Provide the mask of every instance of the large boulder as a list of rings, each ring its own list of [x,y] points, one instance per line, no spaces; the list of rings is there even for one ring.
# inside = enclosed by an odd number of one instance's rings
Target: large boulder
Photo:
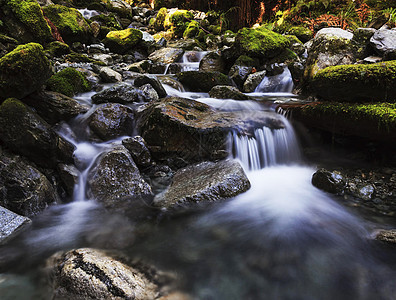
[[[134,113],[132,109],[126,106],[116,103],[107,103],[98,107],[95,111],[89,118],[89,127],[97,136],[103,140],[108,140],[125,135],[132,135],[134,128]]]
[[[214,86],[219,85],[232,85],[230,80],[227,75],[219,72],[190,71],[186,71],[177,74],[177,77],[181,83],[194,92],[209,92]]]
[[[306,66],[304,73],[304,78],[307,80],[311,79],[318,71],[330,66],[349,64],[356,62],[355,53],[355,47],[353,41],[352,43],[353,34],[345,30],[338,28],[333,28],[325,28],[318,31],[315,37],[312,41],[312,45],[308,48],[308,56]]]
[[[34,43],[28,43],[30,44],[21,45],[11,52],[0,58],[0,102],[9,97],[13,97],[22,98],[39,89],[51,75],[51,71],[50,64],[44,53],[43,48],[41,45]]]
[[[173,210],[179,208],[187,207],[199,203],[207,203],[219,201],[236,196],[250,188],[250,183],[238,161],[228,160],[216,162],[204,162],[186,167],[177,171],[173,178],[170,186],[162,193],[156,196],[154,200],[154,205],[163,208]]]
[[[207,105],[193,100],[175,97],[170,97],[149,104],[143,109],[137,113],[137,126],[141,136],[145,139],[153,156],[162,159],[177,157],[181,158],[188,162],[195,162],[205,160],[213,160],[227,157],[227,137],[230,131],[236,131],[245,134],[253,134],[254,128],[266,126],[273,128],[284,128],[283,123],[279,115],[272,113],[258,111],[243,114],[236,112],[220,112],[216,111]]]
[[[321,97],[327,100],[352,102],[355,101],[383,101],[396,102],[396,61],[389,61],[366,65],[361,64],[349,65],[345,65],[329,67],[317,72],[309,86],[312,92]]]
[[[85,92],[90,91],[91,87],[91,83],[87,79],[85,74],[71,67],[68,67],[58,72],[50,77],[47,82],[47,89],[51,91],[58,92],[70,97],[71,97],[80,92]]]
[[[168,64],[174,63],[179,61],[183,55],[184,51],[182,49],[166,47],[167,48],[162,48],[154,52],[149,55],[148,59],[154,62]]]
[[[235,43],[236,48],[239,50],[240,54],[249,55],[247,56],[256,57],[262,59],[266,59],[273,58],[289,46],[289,40],[285,37],[263,27],[255,28],[243,28],[239,30],[236,36]]]
[[[156,281],[158,276],[155,271],[151,268],[142,264],[136,264],[136,266],[130,266],[116,259],[110,254],[99,250],[87,248],[76,249],[62,254],[57,254],[50,258],[48,262],[48,266],[51,276],[53,289],[53,294],[51,299],[74,299],[78,300],[87,299],[134,299],[139,300],[156,299],[159,294],[160,288]]]
[[[139,89],[137,89],[130,84],[125,82],[122,82],[100,92],[92,96],[92,102],[96,104],[106,103],[111,102],[113,103],[128,104],[136,102],[146,102],[147,100],[143,92]]]
[[[95,167],[91,169],[88,175],[88,179],[89,189],[88,193],[90,197],[99,201],[109,208],[118,208],[126,206],[142,206],[146,203],[144,201],[150,198],[152,194],[151,187],[142,178],[136,165],[127,149],[123,146],[119,146],[105,153],[100,156]]]
[[[58,201],[58,196],[53,187],[45,176],[41,172],[31,165],[24,159],[19,156],[10,154],[3,151],[0,155],[0,204],[5,207],[19,214],[26,216],[30,216],[35,215],[42,211],[48,204]]]
[[[31,222],[29,218],[16,214],[9,210],[5,208],[0,206],[0,245],[5,243],[14,237],[22,230],[26,228]]]
[[[142,39],[143,35],[141,31],[136,29],[128,28],[124,30],[115,31],[111,31],[107,34],[105,39],[103,41],[106,46],[113,52],[121,54],[125,54],[128,50],[132,50],[135,46],[139,44]]]
[[[23,100],[24,102],[35,109],[42,118],[50,124],[54,124],[58,123],[62,121],[67,121],[75,117],[80,114],[86,113],[90,107],[86,105],[80,104],[77,100],[64,95],[60,93],[48,91],[41,91],[32,94]]]
[[[13,98],[9,98],[0,105],[0,140],[8,147],[16,153],[23,155],[27,157],[37,164],[44,167],[54,167],[59,161],[68,162],[73,162],[72,158],[74,147],[54,131],[49,124],[40,117],[37,113],[20,101]]]
[[[358,104],[330,102],[328,103],[313,103],[310,105],[305,105],[296,107],[290,106],[288,109],[293,113],[293,118],[300,121],[308,126],[322,129],[333,133],[359,136],[371,139],[392,143],[396,142],[396,122],[394,117],[396,114],[396,104],[386,103],[371,104],[373,103]]]
[[[225,72],[225,62],[221,55],[216,52],[210,52],[204,56],[201,60],[199,64],[199,70],[202,71],[215,71],[223,73]]]
[[[0,19],[2,20],[3,28],[8,34],[16,39],[21,43],[36,42],[43,44],[53,40],[51,29],[43,15],[40,5],[34,0],[17,1],[13,0],[6,0],[1,2],[0,13]]]
[[[50,5],[43,8],[44,15],[56,26],[60,33],[63,39],[66,43],[71,44],[75,42],[88,43],[90,42],[93,36],[92,30],[88,23],[82,15],[77,9],[64,6],[60,5]]]
[[[396,49],[396,29],[392,28],[391,30],[384,29],[380,30],[377,30],[373,35],[370,40],[370,44],[378,54],[383,55],[387,52],[390,51],[395,51]]]

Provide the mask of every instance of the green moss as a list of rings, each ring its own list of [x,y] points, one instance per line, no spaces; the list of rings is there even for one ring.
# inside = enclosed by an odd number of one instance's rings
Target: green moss
[[[53,40],[51,30],[49,26],[44,18],[42,11],[39,4],[34,0],[7,0],[5,2],[5,6],[10,8],[19,21],[25,25],[26,30],[30,32],[33,38],[27,40],[23,40],[23,42],[27,42],[34,41],[41,43],[45,43],[49,41]]]
[[[43,8],[44,13],[58,29],[64,40],[69,44],[76,42],[80,42],[85,43],[89,42],[92,37],[92,31],[89,25],[80,12],[73,8],[69,8],[61,5],[50,5]]]
[[[167,9],[164,7],[158,11],[158,12],[153,24],[155,30],[160,31],[164,30],[164,24],[167,14]]]
[[[196,21],[191,21],[188,25],[186,29],[183,34],[183,37],[186,38],[191,38],[195,37],[198,33],[200,29],[199,27],[199,23]]]
[[[105,65],[103,62],[92,59],[89,57],[87,55],[74,52],[71,53],[65,56],[65,59],[70,62],[85,63],[91,63],[99,65]]]
[[[111,13],[107,15],[103,14],[97,15],[92,17],[91,20],[99,22],[102,26],[113,28],[113,30],[121,30],[122,28],[122,27],[116,15],[112,13]]]
[[[53,75],[47,82],[47,89],[53,91],[58,92],[71,97],[77,93],[82,92],[88,92],[91,88],[91,84],[86,78],[84,74],[78,71],[73,68],[67,68]]]
[[[0,99],[4,99],[10,97],[15,97],[22,98],[40,87],[44,81],[48,79],[50,75],[50,64],[44,53],[43,48],[40,44],[34,43],[28,43],[30,44],[20,45],[17,48],[0,58]]]
[[[6,43],[13,44],[17,45],[18,43],[19,42],[15,39],[6,35],[0,34],[0,43]]]
[[[66,54],[70,53],[70,48],[67,44],[57,41],[51,43],[46,46],[46,51],[52,56],[59,57]]]
[[[175,36],[179,37],[183,36],[183,34],[187,27],[190,21],[194,18],[193,14],[189,11],[185,10],[178,10],[172,14],[169,18],[169,21],[172,25]]]
[[[270,58],[275,56],[284,49],[289,46],[290,42],[287,38],[281,35],[267,29],[263,27],[260,27],[256,29],[248,28],[244,28],[238,31],[236,38],[236,45],[238,46],[242,53],[252,56],[262,58]]]
[[[24,119],[26,115],[28,110],[26,105],[19,100],[15,98],[8,98],[1,104],[0,109],[0,119],[4,121],[2,122],[7,122],[6,126],[10,124],[20,124],[20,122]],[[14,129],[14,134],[24,135],[24,133],[19,129],[22,129],[15,126],[13,129]]]
[[[103,41],[107,47],[109,47],[112,52],[123,54],[124,53],[138,44],[142,39],[143,35],[141,31],[136,29],[128,28],[128,29],[117,31],[110,31],[106,36],[106,37]]]
[[[198,35],[197,33],[196,38],[199,42],[204,43],[205,41],[206,33],[201,29],[198,31]],[[203,47],[202,49],[204,49]]]
[[[295,35],[300,41],[304,43],[310,40],[313,36],[311,30],[302,26],[294,26],[289,29],[288,29],[286,33],[290,35]]]
[[[238,57],[234,64],[235,65],[251,67],[254,67],[258,65],[259,63],[259,61],[257,59],[253,58],[250,57],[245,55],[242,55]]]
[[[333,102],[331,103],[321,103],[314,105],[306,105],[301,108],[301,112],[303,116],[314,116],[318,118],[324,117],[331,118],[332,116],[338,119],[348,120],[348,122],[366,121],[376,124],[376,128],[378,129],[387,131],[396,129],[396,103],[375,103],[377,104],[369,103],[360,104],[346,103],[341,103]]]

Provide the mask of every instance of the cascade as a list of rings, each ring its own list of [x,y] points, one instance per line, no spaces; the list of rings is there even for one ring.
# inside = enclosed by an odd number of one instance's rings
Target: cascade
[[[78,10],[86,20],[87,19],[93,18],[91,17],[101,14],[97,11],[95,10],[90,10],[86,8],[84,9],[78,9]]]
[[[286,67],[285,67],[282,73],[278,75],[264,77],[264,78],[260,84],[256,87],[255,92],[256,93],[274,92],[291,93],[293,89],[293,82],[290,70]]]

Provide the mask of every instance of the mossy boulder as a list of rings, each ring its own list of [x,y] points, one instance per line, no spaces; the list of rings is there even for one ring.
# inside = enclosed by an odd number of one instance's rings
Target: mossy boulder
[[[256,29],[250,28],[244,28],[238,31],[236,37],[235,44],[241,53],[252,57],[256,57],[262,59],[266,59],[271,58],[275,56],[280,52],[289,46],[290,42],[287,38],[263,27],[260,27]]]
[[[197,21],[191,21],[188,25],[183,34],[183,38],[191,38],[195,37],[198,33],[200,29],[199,24]]]
[[[122,27],[119,19],[115,14],[111,13],[109,14],[101,14],[91,17],[90,21],[95,21],[99,22],[101,26],[105,26],[113,29],[114,30],[120,30],[124,29]]]
[[[311,30],[305,27],[301,26],[293,26],[287,30],[286,33],[290,35],[295,35],[302,43],[306,43],[307,42],[311,39],[313,38],[313,34]]]
[[[51,75],[50,63],[44,53],[43,48],[40,44],[34,43],[24,44],[19,46],[11,52],[0,58],[0,102],[9,97],[15,97],[22,98],[40,88]]]
[[[69,54],[71,51],[69,45],[66,44],[59,41],[54,41],[47,45],[45,49],[47,53],[49,53],[51,56],[60,57],[63,55]]]
[[[136,29],[128,28],[128,29],[116,31],[111,31],[107,34],[105,39],[103,41],[106,46],[113,52],[123,54],[137,46],[142,39],[143,35],[141,31]]]
[[[34,110],[17,99],[13,98],[9,98],[3,102],[0,108],[0,141],[14,152],[25,156],[38,165],[44,167],[55,167],[58,162],[73,163],[73,156],[74,147],[57,134],[46,121],[39,116]]]
[[[232,85],[230,80],[228,76],[222,73],[218,72],[193,71],[187,71],[185,72],[181,72],[177,74],[177,78],[182,84],[188,87],[191,91],[198,92],[209,92],[214,86],[219,85]]]
[[[391,143],[396,143],[396,103],[365,103],[361,104],[351,103],[327,102],[329,103],[314,103],[292,108],[293,118],[302,122],[307,126],[314,127],[334,133],[346,135],[353,135],[386,142]]]
[[[22,43],[35,42],[43,44],[53,40],[51,29],[45,19],[39,4],[34,0],[27,0],[23,1],[17,0],[3,0],[0,9],[0,18],[8,34],[15,38]]]
[[[167,9],[164,7],[158,11],[158,12],[156,17],[153,22],[153,26],[156,31],[160,31],[164,30],[164,22],[167,15]]]
[[[60,5],[50,5],[43,8],[43,12],[58,29],[62,37],[67,44],[71,44],[75,42],[88,43],[92,40],[93,33],[91,28],[85,19],[80,12],[76,9]]]
[[[184,10],[178,10],[169,16],[169,21],[176,37],[182,37],[190,22],[194,17],[192,13],[190,11]]]
[[[318,72],[314,77],[309,86],[312,92],[321,97],[327,100],[352,102],[353,101],[381,101],[396,102],[396,61],[389,61],[365,65],[367,64],[344,65],[328,67]]]
[[[88,81],[83,73],[73,68],[69,67],[70,68],[66,68],[55,74],[47,81],[47,89],[51,91],[58,92],[70,97],[71,97],[77,93],[82,92],[86,92],[91,89],[91,85],[89,81]]]
[[[308,50],[308,56],[304,73],[304,80],[310,80],[318,71],[330,66],[349,64],[353,64],[356,60],[355,56],[356,50],[355,45],[352,41],[353,34],[345,30],[338,28],[325,28],[318,31],[315,37],[312,41],[312,45]]]

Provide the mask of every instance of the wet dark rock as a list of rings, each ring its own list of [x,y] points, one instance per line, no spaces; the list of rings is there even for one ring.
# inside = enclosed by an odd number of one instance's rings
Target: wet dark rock
[[[166,64],[177,62],[180,60],[184,52],[184,50],[176,48],[167,47],[161,49],[154,52],[149,55],[148,59],[154,62],[158,62]]]
[[[388,29],[380,29],[382,30],[377,30],[371,38],[370,40],[370,44],[375,50],[378,54],[383,55],[386,51],[395,50],[396,48],[396,29],[386,30]]]
[[[157,78],[156,76],[150,75],[141,75],[143,76],[139,76],[135,79],[134,84],[135,86],[140,87],[146,84],[150,84],[155,90],[160,98],[166,97],[167,94],[161,83]]]
[[[210,52],[204,56],[200,62],[199,66],[199,70],[202,71],[215,71],[223,73],[225,72],[225,63],[221,56],[218,53],[214,52]]]
[[[75,117],[80,114],[86,113],[89,109],[89,106],[81,104],[76,100],[60,93],[48,91],[41,91],[32,94],[23,100],[24,102],[35,109],[42,118],[52,125],[58,123],[62,121],[67,121]]]
[[[72,196],[74,191],[74,188],[78,182],[80,173],[77,168],[73,165],[59,164],[57,168],[60,178],[62,182],[65,187],[68,196]]]
[[[384,53],[383,58],[384,61],[396,60],[396,49],[391,49],[393,50],[388,50]]]
[[[395,245],[396,243],[396,229],[393,229],[389,230],[381,230],[376,234],[375,239],[385,243]]]
[[[4,151],[0,155],[0,204],[5,207],[19,214],[26,216],[32,216],[37,214],[43,210],[49,204],[58,201],[58,196],[49,181],[40,171],[30,164],[24,159],[19,156],[8,153]]]
[[[152,165],[151,156],[145,141],[144,140],[141,136],[136,136],[131,138],[127,138],[122,141],[123,146],[129,151],[133,159],[138,166],[141,166],[146,167]]]
[[[114,103],[108,103],[98,107],[93,114],[89,117],[89,126],[96,135],[103,140],[108,140],[125,135],[132,135],[134,128],[134,113],[132,109],[126,106],[120,104]]]
[[[147,102],[151,101],[155,101],[159,100],[159,97],[157,91],[150,85],[152,84],[145,84],[139,87],[140,88],[138,89],[142,91],[145,97],[145,101]]]
[[[130,84],[125,82],[122,82],[100,92],[96,94],[91,97],[93,104],[109,103],[108,102],[114,103],[127,104],[137,102],[144,102],[149,101],[145,97],[144,93]]]
[[[336,194],[340,193],[344,193],[343,192],[346,186],[346,182],[340,172],[335,171],[331,172],[324,169],[320,169],[313,174],[312,179],[312,184],[316,187],[327,192]]]
[[[196,92],[209,92],[211,88],[217,85],[232,85],[230,80],[227,75],[219,72],[214,72],[192,71],[180,72],[182,73],[177,74],[177,77],[182,84],[188,87],[191,91]]]
[[[173,210],[179,208],[187,207],[194,204],[220,201],[237,195],[250,189],[250,183],[241,166],[238,162],[231,160],[226,160],[215,163],[213,162],[203,162],[195,165],[191,165],[177,171],[172,180],[172,182],[168,189],[155,197],[154,204],[159,207]]]
[[[266,71],[264,70],[265,71],[256,72],[248,75],[243,85],[243,91],[248,93],[253,92],[254,92],[257,86],[259,85],[266,75]]]
[[[248,100],[252,98],[248,96],[239,91],[236,87],[229,86],[217,85],[212,88],[209,92],[209,96],[213,98],[224,99],[244,100]]]
[[[124,146],[119,146],[108,152],[103,154],[99,158],[96,166],[89,172],[88,179],[89,189],[88,193],[90,197],[101,202],[108,208],[118,208],[126,206],[144,206],[147,199],[152,196],[151,187],[143,179],[140,174],[138,169],[129,152]]]
[[[28,218],[17,214],[5,208],[0,206],[0,245],[5,243],[14,237],[31,223],[31,220]]]
[[[132,64],[128,66],[128,70],[133,72],[142,73],[150,73],[151,68],[152,66],[152,62],[149,60],[143,60]]]
[[[157,274],[153,269],[143,265],[141,263],[134,266],[130,266],[115,258],[114,254],[107,253],[99,250],[87,248],[80,248],[61,254],[56,254],[47,261],[47,268],[50,272],[50,276],[53,280],[51,286],[53,286],[53,292],[52,299],[88,299],[134,299],[138,300],[155,299],[159,296],[160,288],[157,283]]]
[[[249,112],[220,112],[216,111],[207,105],[193,100],[175,97],[169,97],[157,102],[153,102],[147,105],[137,113],[137,127],[141,135],[145,140],[153,156],[160,159],[166,159],[170,157],[177,157],[187,162],[195,162],[205,160],[212,160],[224,158],[228,155],[226,150],[227,138],[229,132],[234,130],[242,133],[251,134],[254,128],[266,126],[273,128],[283,128],[283,124],[279,115],[272,113],[259,111]]]
[[[122,75],[108,67],[102,67],[101,69],[100,67],[99,75],[104,83],[112,83],[121,82],[122,80]]]
[[[228,75],[234,81],[238,87],[242,87],[245,81],[250,74],[251,74],[253,67],[251,66],[236,65],[234,64],[231,68]]]
[[[0,107],[0,140],[8,147],[17,153],[25,156],[37,164],[44,167],[55,167],[58,161],[65,162],[70,162],[72,161],[70,152],[75,148],[55,132],[48,123],[44,120],[34,111],[19,100],[10,98],[5,101]]]

